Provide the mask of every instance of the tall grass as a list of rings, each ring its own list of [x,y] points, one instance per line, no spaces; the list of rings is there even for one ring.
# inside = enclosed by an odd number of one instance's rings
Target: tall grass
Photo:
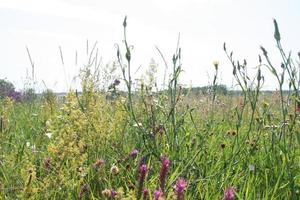
[[[217,92],[219,63],[214,63],[215,71],[210,93],[205,95],[194,95],[191,91],[185,92],[180,85],[181,61],[181,50],[179,42],[171,60],[173,69],[166,90],[154,92],[150,83],[142,82],[139,88],[133,89],[131,58],[135,55],[126,35],[128,26],[126,17],[123,22],[124,43],[117,46],[117,64],[122,74],[122,79],[113,80],[108,89],[104,92],[100,85],[98,65],[93,71],[94,64],[91,51],[89,62],[80,73],[82,92],[69,91],[61,102],[56,96],[46,92],[42,97],[23,102],[15,102],[9,98],[1,99],[0,160],[0,198],[5,199],[234,199],[299,199],[300,185],[300,124],[299,115],[300,109],[298,68],[290,55],[283,50],[277,23],[274,19],[275,40],[282,59],[281,72],[276,70],[266,49],[261,47],[263,57],[259,56],[256,75],[250,77],[247,73],[247,61],[237,61],[224,43],[223,48],[232,66],[233,76],[241,90],[241,95],[224,95]],[[262,75],[262,68],[268,69],[278,82],[279,92],[265,95],[261,91],[266,75]],[[289,88],[287,94],[282,90],[287,79]],[[126,86],[127,92],[119,91],[120,83]]]

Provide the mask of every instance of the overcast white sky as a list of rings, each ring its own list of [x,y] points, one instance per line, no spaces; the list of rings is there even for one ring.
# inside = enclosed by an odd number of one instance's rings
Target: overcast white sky
[[[159,77],[160,81],[165,68],[155,47],[157,45],[171,64],[172,55],[175,50],[179,31],[181,36],[180,44],[182,51],[183,74],[180,81],[188,86],[191,82],[194,86],[207,85],[212,76],[213,70],[212,62],[217,59],[220,63],[221,77],[218,81],[231,87],[233,79],[231,74],[232,69],[223,51],[223,42],[227,42],[227,47],[233,50],[236,57],[242,59],[247,57],[250,68],[256,66],[258,53],[260,53],[259,45],[263,45],[273,56],[275,61],[279,62],[275,49],[275,43],[273,37],[273,18],[277,19],[281,32],[283,44],[286,50],[291,50],[295,58],[300,48],[300,0],[164,0],[112,0],[106,1],[98,0],[0,0],[0,78],[6,78],[14,83],[19,88],[23,87],[27,71],[31,69],[25,46],[28,46],[35,64],[35,74],[39,84],[38,89],[44,88],[40,82],[44,81],[48,87],[58,91],[65,91],[74,85],[71,80],[75,76],[86,61],[86,40],[90,40],[90,46],[97,40],[99,51],[103,59],[104,64],[114,61],[116,57],[115,43],[122,45],[123,34],[122,23],[125,15],[128,15],[128,42],[135,46],[132,54],[133,68],[137,69],[141,65],[142,69],[146,69],[152,57],[159,65]],[[265,89],[275,88],[274,81],[270,76],[266,75]],[[62,46],[66,66],[62,67],[58,46]],[[78,50],[78,66],[75,65],[75,54]],[[137,74],[136,78],[141,75]]]

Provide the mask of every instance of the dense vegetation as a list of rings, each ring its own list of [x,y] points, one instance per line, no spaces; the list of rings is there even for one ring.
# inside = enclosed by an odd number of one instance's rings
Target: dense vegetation
[[[124,30],[124,58],[120,46],[117,50],[117,64],[123,74],[121,79],[112,78],[106,82],[111,83],[105,93],[100,88],[97,68],[93,69],[96,65],[93,58],[80,73],[82,88],[82,92],[70,91],[61,100],[48,90],[40,97],[35,96],[29,100],[18,101],[8,94],[3,96],[0,103],[1,120],[0,127],[0,198],[7,199],[185,199],[298,199],[300,194],[300,113],[297,68],[290,55],[286,55],[281,46],[279,29],[275,20],[275,39],[282,58],[282,65],[280,73],[273,65],[267,51],[263,47],[255,76],[251,78],[247,73],[247,62],[234,61],[233,52],[229,53],[224,43],[224,49],[233,67],[233,74],[241,92],[234,95],[228,93],[226,87],[218,84],[218,63],[214,63],[215,75],[211,86],[200,89],[182,89],[178,83],[181,71],[181,48],[177,48],[172,59],[173,72],[166,90],[153,92],[154,84],[153,73],[148,73],[147,81],[143,81],[138,88],[132,88],[131,65],[132,50],[126,39],[126,17],[123,24]],[[260,91],[265,78],[261,72],[262,67],[268,68],[278,81],[278,92],[263,95]],[[127,87],[127,92],[119,92],[120,83]],[[284,82],[288,81],[288,91],[283,92]]]

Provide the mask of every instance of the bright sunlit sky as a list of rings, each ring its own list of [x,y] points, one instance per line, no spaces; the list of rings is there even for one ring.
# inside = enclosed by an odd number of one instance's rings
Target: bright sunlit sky
[[[37,88],[41,90],[45,88],[43,81],[47,87],[59,92],[76,86],[72,79],[86,62],[86,42],[88,39],[91,47],[97,41],[100,54],[103,60],[103,67],[116,59],[116,43],[122,45],[123,33],[122,23],[125,15],[128,15],[128,40],[134,47],[132,58],[133,71],[142,66],[140,71],[135,74],[135,78],[139,78],[141,74],[148,66],[152,57],[158,64],[158,81],[162,80],[164,69],[163,61],[154,46],[158,46],[171,66],[172,55],[176,48],[178,35],[180,32],[180,45],[182,49],[182,56],[183,72],[180,82],[186,85],[201,86],[209,84],[213,74],[213,61],[217,60],[220,64],[220,75],[219,82],[230,86],[234,85],[231,66],[223,50],[223,42],[227,42],[227,48],[234,51],[234,57],[241,59],[246,58],[249,64],[249,72],[257,65],[260,44],[265,47],[276,64],[280,67],[280,62],[273,37],[273,18],[277,19],[281,33],[283,46],[287,51],[291,50],[296,61],[298,61],[297,53],[300,49],[300,0],[294,0],[150,0],[111,0],[107,1],[101,0],[0,0],[0,78],[6,78],[15,84],[21,90],[26,80],[26,73],[31,73],[31,67],[25,47],[28,46],[35,65],[35,76],[38,83]],[[275,81],[266,70],[263,70],[266,78],[265,89],[276,89]],[[65,64],[62,66],[59,49],[61,45]],[[78,66],[75,65],[75,54],[78,50]]]

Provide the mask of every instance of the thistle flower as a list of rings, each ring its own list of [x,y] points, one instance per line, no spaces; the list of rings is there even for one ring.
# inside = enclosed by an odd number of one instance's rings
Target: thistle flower
[[[101,167],[105,162],[103,159],[97,159],[95,163],[93,163],[92,167],[94,168],[92,169],[96,169],[95,170]]]
[[[144,156],[142,156],[139,162],[138,168],[139,167],[144,164],[145,164],[146,160],[146,157]]]
[[[160,183],[160,187],[163,192],[164,192],[165,188],[166,177],[167,175],[170,164],[170,162],[168,158],[166,157],[161,157],[162,164],[161,166],[159,179]]]
[[[118,86],[120,84],[120,80],[119,79],[115,79],[113,84],[115,85],[113,86]]]
[[[233,187],[229,187],[224,190],[224,195],[222,199],[223,200],[234,200],[235,198],[235,191]]]
[[[163,192],[159,190],[155,190],[153,196],[153,200],[159,200],[160,198],[161,196],[162,198]]]
[[[107,198],[111,197],[111,190],[107,189],[106,189],[101,192],[103,196]]]
[[[177,196],[177,200],[183,200],[184,198],[184,192],[187,186],[187,182],[182,178],[178,178],[174,186],[173,187]]]
[[[142,190],[144,185],[145,179],[148,169],[147,165],[145,164],[144,164],[140,166],[139,170],[138,181],[138,185],[137,196],[138,198],[136,199],[140,199],[140,198],[142,194]]]
[[[144,200],[148,199],[149,191],[149,190],[144,188],[142,192],[142,196],[143,200]]]
[[[81,200],[86,192],[88,191],[88,186],[85,184],[80,187],[79,199]]]
[[[148,168],[146,164],[142,164],[144,165],[140,166],[139,173],[138,181],[140,182],[144,181],[146,174],[148,170]]]
[[[119,168],[117,166],[113,165],[110,170],[110,173],[114,175],[117,175],[119,172]]]
[[[137,167],[136,173],[136,177],[138,177],[140,172],[140,167],[145,164],[146,164],[146,157],[144,156],[143,155],[140,159],[140,160]]]
[[[134,149],[134,151],[133,149],[129,155],[131,156],[129,157],[136,158],[139,152],[137,149]]]

